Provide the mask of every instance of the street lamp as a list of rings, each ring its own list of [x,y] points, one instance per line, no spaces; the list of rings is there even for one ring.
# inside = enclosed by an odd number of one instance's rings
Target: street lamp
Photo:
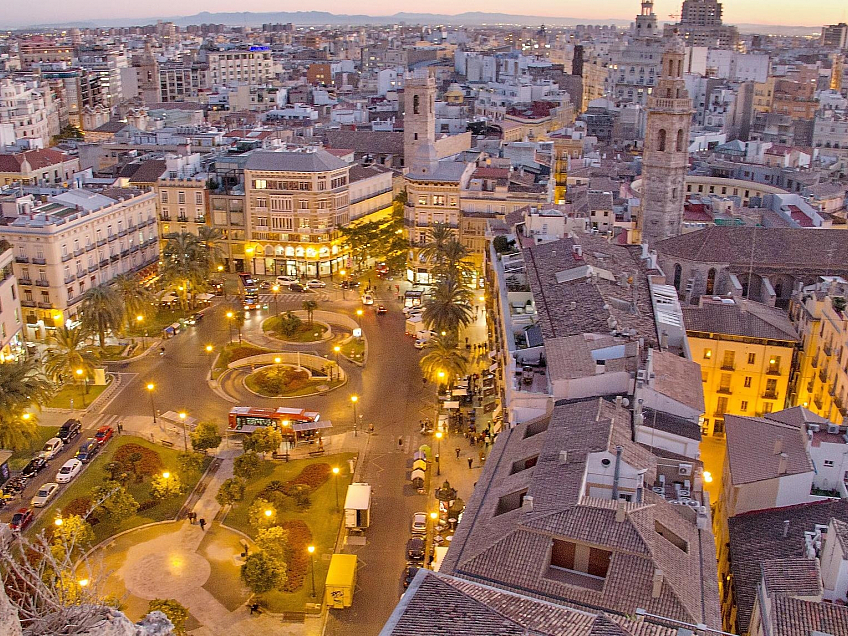
[[[213,351],[213,345],[209,344],[205,346],[205,351],[208,353],[212,353]]]
[[[283,434],[286,451],[285,458],[287,464],[289,460],[289,452],[291,445],[291,440],[288,431],[283,430]],[[289,420],[283,420],[282,425],[283,429],[288,429],[291,424]]]
[[[84,408],[87,408],[86,399],[85,394],[86,396],[87,384],[87,379],[84,375],[84,370],[81,368],[76,368],[76,374],[80,380],[81,378],[84,384],[81,385],[81,389]]]
[[[144,319],[143,315],[140,314],[136,316],[136,320],[139,330],[141,330]],[[146,341],[145,334],[146,333],[142,332],[142,348],[146,350]]]
[[[336,345],[333,349],[335,354],[335,358],[336,370],[337,378],[340,378],[340,371],[339,356],[341,349],[341,345]]]
[[[340,512],[338,492],[338,477],[341,470],[337,467],[333,467],[332,472],[335,478],[335,485],[336,507],[336,512]]]
[[[346,300],[346,282],[344,278],[346,274],[346,270],[343,269],[339,272],[342,280],[341,285],[342,290],[343,300]]]
[[[440,445],[443,435],[442,431],[437,431],[435,435],[437,439],[437,452],[435,457],[437,466],[437,475],[440,475]]]
[[[357,395],[351,395],[351,401],[353,405],[353,416],[354,436],[357,437],[357,413],[356,406],[359,399]]]
[[[188,453],[187,452],[187,430],[186,419],[187,415],[185,411],[180,411],[179,416],[183,428],[184,446],[184,452]]]
[[[274,315],[277,316],[278,314],[278,293],[280,289],[279,285],[275,285],[271,288],[274,294],[274,302],[275,310]]]
[[[315,551],[315,546],[309,545],[307,548],[308,554],[309,554],[312,584],[312,595],[313,599],[316,595],[315,580],[314,564],[313,555]]]
[[[155,386],[153,383],[147,383],[146,387],[149,393],[150,397],[151,408],[153,413],[153,417],[154,425],[157,421],[157,418],[154,400],[153,393]]]
[[[170,478],[170,472],[166,471],[162,473],[162,477],[166,480]]]
[[[270,519],[273,515],[273,510],[271,509],[267,509],[264,511],[264,515],[268,518]]]
[[[228,319],[229,339],[229,340],[231,344],[233,340],[232,333],[232,319],[234,318],[234,314],[232,311],[228,311],[227,313],[226,311],[226,318]]]

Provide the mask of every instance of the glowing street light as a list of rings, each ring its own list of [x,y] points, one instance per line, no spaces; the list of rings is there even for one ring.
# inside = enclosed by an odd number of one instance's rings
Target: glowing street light
[[[83,588],[88,586],[89,584],[89,579],[84,579],[86,578],[79,580],[78,583]]]
[[[56,526],[60,526],[63,525],[63,520],[61,517],[57,517],[54,522]]]
[[[340,473],[339,467],[335,466],[332,468],[332,472],[335,478],[335,485],[336,507],[336,512],[340,512],[339,502],[338,487],[338,477]]]
[[[353,415],[354,435],[356,438],[357,434],[357,403],[359,399],[357,395],[352,395],[350,399],[353,405]]]
[[[148,383],[146,386],[150,396],[150,400],[154,423],[157,423],[157,418],[154,400],[153,393],[155,386],[153,383]]]
[[[166,480],[170,478],[170,472],[166,471],[162,473],[162,477]]]
[[[180,419],[183,428],[184,446],[184,452],[188,453],[187,448],[187,424],[186,422],[187,414],[185,411],[181,411],[178,415]]]
[[[205,346],[205,349],[207,353],[210,353],[214,350],[213,345],[209,344]]]
[[[81,368],[76,368],[75,372],[78,378],[83,381],[81,388],[83,404],[84,408],[88,407],[87,406],[86,401],[87,383],[87,379],[84,375],[84,370]]]
[[[435,435],[437,439],[437,452],[435,458],[437,466],[437,475],[440,475],[440,446],[441,440],[443,436],[443,431],[437,431]]]
[[[264,515],[268,518],[272,517],[273,515],[273,510],[269,509],[267,509],[264,511]]]
[[[713,478],[710,471],[704,471],[703,475],[703,479],[705,483],[711,483],[713,480]]]
[[[274,294],[274,309],[275,307],[274,315],[277,316],[278,314],[278,294],[280,290],[280,286],[276,284],[271,288]]]
[[[313,599],[316,595],[315,582],[315,576],[313,555],[315,551],[315,546],[309,545],[307,548],[308,554],[309,554],[312,584],[312,595]]]
[[[232,311],[227,311],[225,315],[228,320],[229,338],[230,343],[232,343],[233,339],[232,332],[232,320],[234,317],[234,312]]]

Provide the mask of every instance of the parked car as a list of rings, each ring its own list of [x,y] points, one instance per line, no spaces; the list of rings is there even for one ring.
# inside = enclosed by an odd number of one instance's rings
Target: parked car
[[[426,533],[427,521],[427,516],[425,512],[416,512],[413,516],[411,527],[412,534],[422,534]]]
[[[341,283],[341,287],[344,289],[355,289],[359,288],[361,283],[359,281],[351,280],[346,280]]]
[[[412,561],[423,561],[425,557],[425,543],[423,538],[415,536],[409,539],[406,546],[407,558]]]
[[[94,437],[98,444],[102,446],[106,444],[112,437],[114,433],[114,429],[110,426],[101,426],[97,431]]]
[[[298,283],[298,278],[291,276],[286,276],[282,275],[276,277],[276,283],[283,285],[293,283]]]
[[[306,288],[301,284],[297,282],[294,282],[289,284],[289,290],[293,292],[305,292]]]
[[[74,458],[67,461],[60,469],[56,475],[56,481],[60,483],[69,483],[73,478],[79,474],[84,464],[78,459]]]
[[[46,461],[50,461],[61,451],[64,446],[63,440],[57,437],[55,437],[48,440],[39,454],[39,457],[43,458]]]
[[[41,457],[35,457],[22,469],[22,476],[28,479],[30,479],[37,475],[41,470],[47,466],[47,461]]]
[[[52,482],[48,482],[41,487],[31,501],[31,505],[38,508],[46,506],[49,501],[59,492],[59,484]]]
[[[60,439],[64,444],[68,444],[68,442],[79,435],[81,430],[81,422],[76,419],[68,419],[61,427],[57,433],[56,437]]]
[[[270,281],[266,280],[261,280],[258,285],[260,289],[267,290],[271,288],[271,284]]]
[[[10,529],[14,531],[19,532],[23,530],[31,524],[34,519],[33,511],[28,508],[20,508],[13,516],[10,525]]]
[[[369,294],[364,294],[362,297],[362,304],[368,306],[373,305],[374,301],[373,297]]]
[[[403,312],[406,317],[410,317],[422,314],[424,310],[419,306],[415,307],[404,307]]]
[[[403,578],[403,585],[404,589],[408,588],[420,568],[417,566],[412,565],[408,565],[404,567]]]
[[[82,444],[76,454],[76,458],[82,462],[87,463],[93,459],[100,450],[100,445],[95,438],[90,438],[83,444]]]
[[[427,342],[426,340],[422,339],[416,339],[414,343],[414,347],[419,350],[421,350],[426,346]]]
[[[376,310],[377,315],[382,315],[387,313],[387,308],[383,305],[379,305]]]
[[[199,312],[192,315],[186,320],[187,324],[191,325],[195,325],[200,322],[203,318],[203,314]]]
[[[307,286],[310,288],[324,288],[326,287],[326,283],[318,279],[312,279],[307,282]]]

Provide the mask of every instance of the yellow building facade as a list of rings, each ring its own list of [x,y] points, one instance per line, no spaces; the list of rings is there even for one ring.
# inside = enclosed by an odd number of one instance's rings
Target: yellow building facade
[[[790,397],[790,380],[794,365],[798,339],[788,318],[778,309],[746,301],[725,303],[708,300],[699,307],[683,307],[683,313],[693,361],[701,365],[705,403],[702,430],[705,435],[724,437],[724,418],[726,414],[756,416],[786,408]]]

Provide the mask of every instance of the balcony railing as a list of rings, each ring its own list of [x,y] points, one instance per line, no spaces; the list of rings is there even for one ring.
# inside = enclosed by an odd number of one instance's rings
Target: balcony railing
[[[812,368],[816,368],[817,369],[819,365],[819,361],[817,357],[811,361],[811,364]]]
[[[777,392],[775,391],[771,391],[765,390],[762,396],[764,400],[765,399],[776,400],[777,398]]]
[[[49,281],[46,279],[36,279],[35,281],[35,285],[42,287],[49,287]]]
[[[41,265],[45,265],[46,263],[46,259],[42,257],[37,257],[32,259],[32,263],[34,264]]]
[[[53,307],[51,302],[38,302],[37,304],[38,308],[47,309],[52,309],[52,306]]]
[[[77,278],[74,274],[69,274],[64,277],[64,284],[68,284],[72,282]]]
[[[76,257],[80,256],[84,253],[84,249],[80,248],[81,249],[74,250],[74,256]]]
[[[719,387],[716,391],[717,393],[725,395],[731,395],[732,391],[730,387]]]
[[[770,367],[766,370],[767,375],[781,375],[781,372],[779,367]]]
[[[37,303],[33,300],[22,299],[21,301],[21,305],[25,307],[35,307]]]
[[[108,236],[108,242],[112,242],[116,240],[117,240],[118,236],[117,234],[112,234]]]
[[[87,268],[88,273],[92,273],[96,271],[98,269],[98,265],[94,264],[96,265],[92,265]]]
[[[22,278],[18,278],[18,283],[20,284],[27,285],[32,285],[32,281],[29,277],[25,278],[21,277]]]
[[[823,350],[827,356],[831,356],[833,351],[832,346],[831,344],[826,344],[828,345],[823,346]]]
[[[15,257],[15,261],[18,263],[29,263],[29,257],[24,255],[18,255],[16,256]]]
[[[100,267],[104,267],[108,265],[109,264],[109,260],[107,259],[102,259],[101,261],[100,259],[99,265]]]
[[[823,402],[821,397],[818,396],[813,398],[813,401],[817,408],[822,409],[823,407]]]
[[[819,371],[818,376],[821,382],[823,383],[827,382],[828,375],[827,370],[828,369],[823,368]]]
[[[721,367],[722,370],[731,371],[735,371],[735,364],[731,363],[727,364],[722,364]]]
[[[72,253],[68,253],[61,256],[61,262],[66,262],[73,258],[73,254]]]

